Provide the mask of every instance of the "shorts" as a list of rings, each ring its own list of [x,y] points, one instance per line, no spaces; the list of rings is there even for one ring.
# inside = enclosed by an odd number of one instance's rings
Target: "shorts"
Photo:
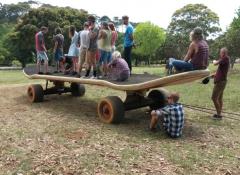
[[[225,81],[216,82],[214,85],[213,91],[212,94],[212,99],[217,99],[222,98],[224,89],[225,89],[227,83],[226,79]]]
[[[108,64],[111,60],[111,52],[103,51],[105,50],[100,50],[100,58],[99,63],[100,65],[104,64]]]
[[[80,48],[80,55],[79,60],[79,64],[83,65],[86,60],[87,50],[87,48]]]
[[[44,61],[48,61],[48,59],[47,55],[45,51],[37,51],[37,59],[41,61],[44,60]]]
[[[56,61],[60,61],[63,57],[63,53],[61,49],[57,49],[54,56],[55,60]]]

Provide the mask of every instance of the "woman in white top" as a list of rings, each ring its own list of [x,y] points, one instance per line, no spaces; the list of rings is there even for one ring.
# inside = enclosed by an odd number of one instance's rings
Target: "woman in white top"
[[[78,35],[74,26],[70,26],[69,31],[69,36],[71,39],[71,44],[69,48],[69,51],[67,56],[71,57],[72,58],[73,66],[73,70],[72,74],[75,75],[77,74],[77,66],[79,54],[79,50]]]

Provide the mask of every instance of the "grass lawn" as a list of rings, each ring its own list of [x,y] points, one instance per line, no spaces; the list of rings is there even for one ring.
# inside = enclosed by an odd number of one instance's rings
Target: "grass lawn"
[[[240,174],[240,132],[239,121],[225,118],[221,121],[213,121],[208,114],[195,111],[185,108],[186,118],[185,126],[182,138],[175,140],[167,138],[162,132],[151,133],[146,130],[150,118],[146,108],[126,112],[126,120],[120,125],[110,125],[101,123],[97,117],[96,110],[97,103],[100,98],[113,94],[125,98],[125,93],[97,86],[86,86],[86,93],[84,97],[74,98],[67,94],[47,96],[43,103],[32,104],[27,101],[26,92],[27,87],[26,83],[35,82],[24,77],[21,71],[0,71],[0,110],[0,174],[4,175],[9,174],[78,174],[150,174],[154,175],[163,174],[236,174]],[[210,99],[213,86],[212,82],[204,86],[197,81],[193,83],[168,87],[166,89],[179,92],[181,96],[180,101],[185,104],[190,104],[208,107],[214,107]],[[240,65],[236,65],[235,69],[230,71],[228,84],[224,96],[224,110],[240,113],[240,97],[239,93],[240,77]],[[164,68],[153,68],[139,67],[134,68],[134,72],[147,72],[164,75]],[[210,66],[210,70],[214,71],[215,67]]]

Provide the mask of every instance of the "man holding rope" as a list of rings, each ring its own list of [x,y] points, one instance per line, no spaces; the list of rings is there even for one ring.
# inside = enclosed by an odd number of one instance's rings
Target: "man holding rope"
[[[220,57],[218,61],[214,60],[213,63],[214,65],[218,65],[218,68],[216,73],[214,76],[214,86],[212,94],[212,100],[216,109],[217,114],[215,114],[213,115],[213,119],[222,119],[222,115],[221,115],[223,104],[223,93],[227,83],[227,74],[229,69],[230,61],[229,61],[230,59],[228,55],[228,51],[227,48],[222,48],[220,51]]]

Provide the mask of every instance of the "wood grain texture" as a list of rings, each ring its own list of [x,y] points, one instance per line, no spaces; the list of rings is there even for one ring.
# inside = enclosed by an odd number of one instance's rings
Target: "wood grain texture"
[[[110,88],[117,90],[126,91],[143,91],[148,90],[154,88],[169,86],[192,82],[199,79],[202,79],[210,75],[210,71],[208,70],[199,70],[187,72],[185,72],[164,77],[163,78],[159,78],[152,80],[144,82],[132,84],[128,84],[126,85],[114,83],[105,80],[97,79],[87,79],[71,77],[58,76],[50,75],[42,75],[36,74],[30,75],[26,74],[24,70],[23,71],[24,74],[27,78],[32,79],[44,79],[52,81],[74,82],[76,83],[92,85],[102,86]]]

